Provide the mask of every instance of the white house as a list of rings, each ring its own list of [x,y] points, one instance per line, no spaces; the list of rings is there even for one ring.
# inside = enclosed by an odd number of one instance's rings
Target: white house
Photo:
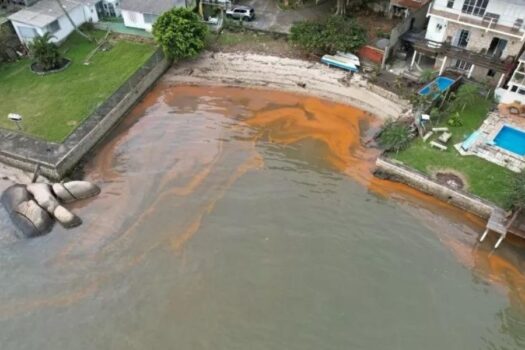
[[[520,102],[521,104],[525,104],[525,53],[523,53],[519,59],[518,64],[512,75],[512,76],[508,83],[504,87],[496,89],[496,96],[500,103],[511,104],[509,103]]]
[[[434,63],[434,69],[439,70],[440,74],[447,70],[454,70],[478,81],[487,81],[496,86],[501,86],[511,73],[513,63],[519,56],[525,41],[525,0],[434,0],[428,11],[429,20],[425,37],[426,41],[416,45],[411,65],[420,59],[419,54],[431,59]]]
[[[176,7],[186,7],[193,8],[197,5],[195,0],[151,0],[147,1],[143,0],[122,0],[121,6],[121,14],[123,18],[125,26],[129,27],[142,29],[151,32],[153,24],[159,15]]]
[[[9,16],[15,30],[21,42],[26,43],[32,41],[34,37],[49,33],[53,35],[51,41],[60,43],[66,39],[74,30],[73,26],[58,4],[55,0],[40,0],[32,5],[21,10]],[[101,0],[61,0],[62,5],[76,25],[79,26],[87,22],[98,22],[101,3]]]

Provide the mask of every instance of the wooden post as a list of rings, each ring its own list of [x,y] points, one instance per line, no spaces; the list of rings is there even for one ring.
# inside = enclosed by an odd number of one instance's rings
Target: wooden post
[[[503,81],[505,76],[505,72],[504,74],[503,72],[498,82],[497,87],[497,88],[501,87]]]
[[[446,56],[445,56],[442,63],[439,73],[439,75],[442,75],[444,71],[445,67],[448,57]]]
[[[482,242],[483,242],[483,241],[486,237],[489,232],[489,230],[487,227],[483,234],[480,238],[480,240],[478,241]]]
[[[470,80],[471,77],[474,69],[475,69],[475,65],[473,64],[472,64],[467,76]]]
[[[415,49],[414,52],[411,63],[410,68],[411,69],[412,69],[415,63],[416,58],[417,54],[417,52]]]
[[[496,249],[497,249],[503,240],[506,236],[505,234],[502,234],[496,243],[494,247]]]

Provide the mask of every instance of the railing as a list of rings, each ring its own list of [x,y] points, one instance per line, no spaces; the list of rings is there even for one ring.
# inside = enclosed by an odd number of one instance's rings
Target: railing
[[[463,60],[478,66],[480,66],[495,70],[500,72],[505,73],[512,69],[514,59],[510,57],[503,61],[496,56],[484,54],[485,53],[477,53],[463,48],[457,47],[445,42],[443,43],[421,38],[413,38],[414,46],[416,50],[433,54],[437,54]]]
[[[228,0],[201,0],[202,4],[207,5],[209,5],[223,8],[227,8],[231,7],[232,3],[232,1]]]
[[[487,12],[482,16],[476,16],[448,8],[436,8],[434,4],[429,8],[428,14],[438,16],[462,24],[466,24],[486,31],[490,31],[518,38],[525,41],[525,34],[523,26],[523,21],[518,18],[508,19],[497,14]]]

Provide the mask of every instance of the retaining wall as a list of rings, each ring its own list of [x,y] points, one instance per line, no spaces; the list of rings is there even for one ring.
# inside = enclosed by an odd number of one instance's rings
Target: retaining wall
[[[63,143],[55,143],[33,138],[10,130],[0,130],[0,162],[31,172],[35,170],[36,166],[40,164],[40,173],[48,178],[59,180],[72,170],[81,159],[103,138],[140,99],[171,65],[171,61],[165,58],[161,50],[158,50],[150,59],[84,121],[80,125]]]
[[[376,162],[376,176],[403,183],[418,190],[431,195],[439,199],[486,219],[490,217],[492,210],[498,206],[480,198],[462,191],[453,189],[447,186],[441,184],[431,179],[426,175],[415,170],[394,162],[386,157],[379,157]]]

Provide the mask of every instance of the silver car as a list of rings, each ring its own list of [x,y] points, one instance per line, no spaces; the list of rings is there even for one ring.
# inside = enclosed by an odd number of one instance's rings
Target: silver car
[[[251,21],[255,19],[255,13],[254,8],[247,6],[236,6],[226,10],[226,15],[231,18],[238,19],[246,21]]]

